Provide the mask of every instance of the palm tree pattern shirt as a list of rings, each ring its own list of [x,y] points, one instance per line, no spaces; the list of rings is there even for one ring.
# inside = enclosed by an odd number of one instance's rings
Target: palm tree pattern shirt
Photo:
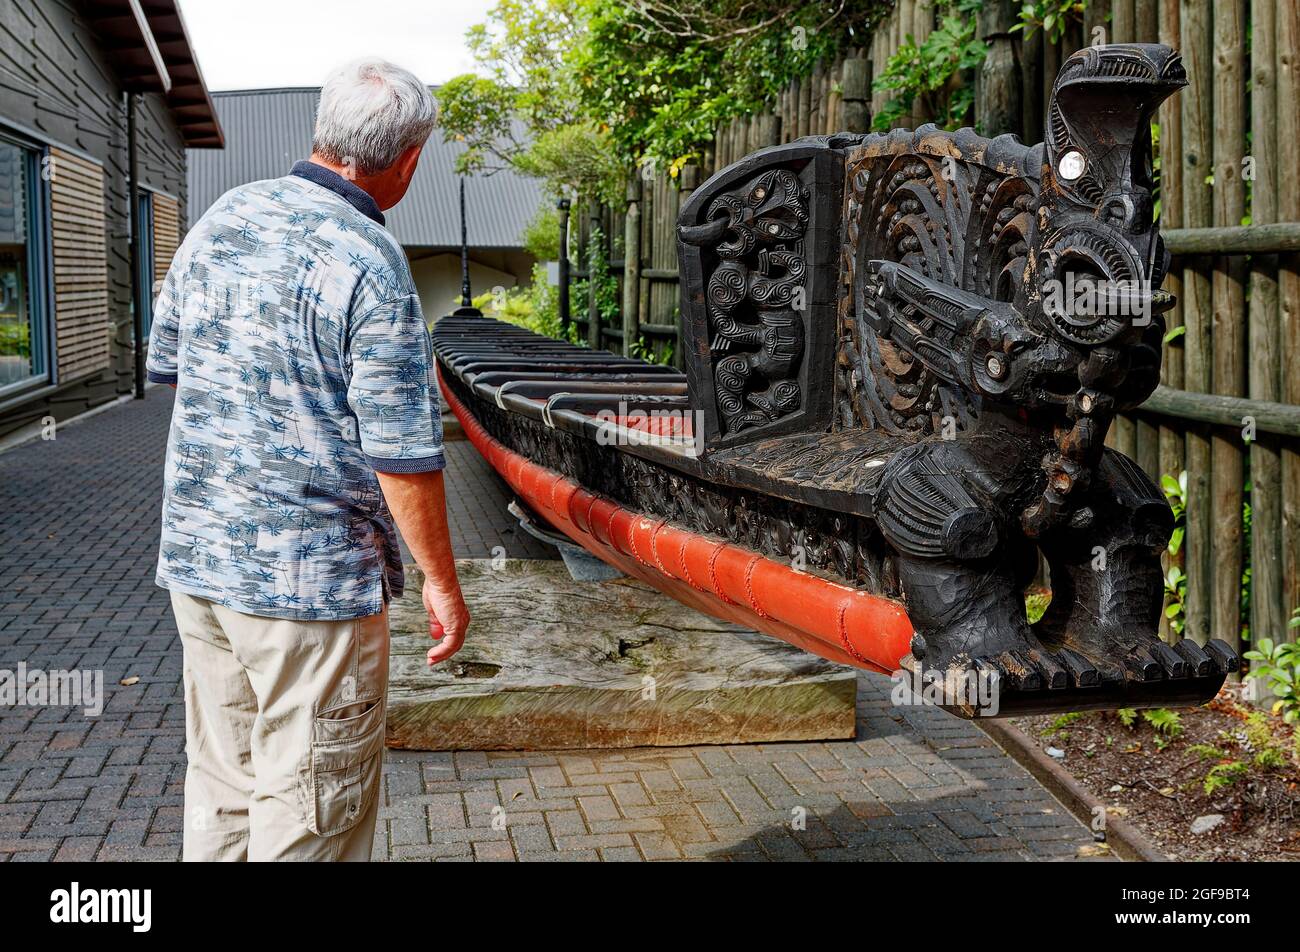
[[[375,614],[402,591],[402,562],[393,526],[375,472],[408,473],[442,469],[444,461],[431,343],[405,253],[383,226],[383,215],[368,194],[329,169],[299,162],[289,176],[238,187],[220,198],[190,231],[171,264],[155,306],[148,356],[149,379],[177,386],[166,459],[158,583],[254,615],[299,619],[346,619]]]

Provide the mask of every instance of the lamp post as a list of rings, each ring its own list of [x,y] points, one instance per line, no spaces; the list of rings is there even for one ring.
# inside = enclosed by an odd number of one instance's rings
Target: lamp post
[[[561,198],[556,202],[559,215],[559,250],[558,273],[558,308],[562,332],[566,339],[570,323],[570,267],[568,249],[568,225],[570,202],[569,198]]]
[[[460,306],[453,312],[453,316],[482,316],[482,312],[473,306],[469,268],[469,260],[467,236],[467,222],[465,196],[465,182],[462,175],[459,179],[459,200],[461,247],[461,299]]]

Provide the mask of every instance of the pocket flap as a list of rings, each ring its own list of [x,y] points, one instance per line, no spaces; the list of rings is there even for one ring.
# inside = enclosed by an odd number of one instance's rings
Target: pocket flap
[[[359,704],[369,704],[368,708],[361,713],[353,716],[340,718],[330,716],[328,711],[318,714],[315,719],[313,743],[332,747],[348,743],[370,735],[377,725],[382,726],[385,706],[377,699],[360,699],[346,706],[353,707]]]
[[[371,798],[377,794],[381,777],[384,736],[384,704],[375,700],[371,707],[361,714],[347,718],[316,717],[316,740],[312,743],[311,760],[313,800],[309,826],[313,833],[325,837],[350,830],[368,809]]]

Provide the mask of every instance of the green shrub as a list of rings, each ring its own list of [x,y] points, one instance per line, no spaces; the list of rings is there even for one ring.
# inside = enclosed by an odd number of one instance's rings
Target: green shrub
[[[559,224],[560,219],[558,210],[551,203],[544,203],[538,207],[532,218],[525,227],[522,237],[524,248],[540,262],[558,261],[560,255]]]
[[[1177,712],[1161,708],[1163,709],[1144,710],[1141,715],[1153,728],[1157,733],[1172,739],[1177,737],[1184,731],[1181,722],[1181,717]]]
[[[1202,760],[1224,760],[1230,757],[1228,753],[1220,748],[1210,744],[1196,744],[1188,748],[1189,752],[1195,755]]]
[[[1258,641],[1252,650],[1245,652],[1244,658],[1256,663],[1254,669],[1247,675],[1247,679],[1260,681],[1271,690],[1276,699],[1272,706],[1273,713],[1280,715],[1287,724],[1296,724],[1300,719],[1300,644],[1293,642],[1274,643],[1271,639],[1263,638]],[[1300,609],[1291,618],[1291,627],[1300,627]]]
[[[484,314],[519,326],[539,334],[576,343],[576,330],[571,323],[567,336],[562,332],[558,309],[558,289],[548,283],[545,269],[540,263],[533,267],[530,284],[523,286],[486,292],[474,298],[473,302]]]
[[[1239,761],[1232,761],[1213,766],[1205,777],[1203,783],[1203,788],[1206,795],[1211,796],[1222,788],[1232,785],[1246,776],[1249,772],[1249,766]]]

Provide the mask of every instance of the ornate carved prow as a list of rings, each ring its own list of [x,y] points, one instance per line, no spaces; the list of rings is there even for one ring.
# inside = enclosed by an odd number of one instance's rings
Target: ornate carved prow
[[[896,580],[917,632],[908,664],[919,672],[991,674],[1016,697],[1063,691],[1047,707],[1155,703],[1206,696],[1238,662],[1225,644],[1165,646],[1156,635],[1163,589],[1159,562],[1173,519],[1160,491],[1134,463],[1103,446],[1114,415],[1142,403],[1158,382],[1167,293],[1159,290],[1169,263],[1153,215],[1151,119],[1161,102],[1187,82],[1176,52],[1159,45],[1117,45],[1083,49],[1066,60],[1049,101],[1046,143],[1028,148],[1010,135],[988,140],[968,130],[945,134],[931,126],[879,136],[812,138],[757,153],[714,176],[684,207],[680,224],[684,326],[693,396],[710,419],[705,442],[719,479],[734,482],[765,455],[784,459],[788,443],[807,470],[843,476],[833,460],[855,436],[875,453],[867,485],[874,523],[886,548],[881,577]],[[1040,624],[1027,623],[1023,596],[1041,551],[1051,566],[1053,604]],[[833,231],[826,229],[826,195],[842,209]]]
[[[1151,119],[1161,102],[1187,83],[1179,55],[1166,47],[1155,45],[1090,47],[1071,56],[1062,68],[1049,103],[1039,205],[1029,243],[1034,249],[1026,270],[1027,318],[1080,351],[1077,390],[1066,404],[1071,426],[1058,434],[1056,452],[1044,465],[1048,477],[1043,495],[1023,514],[1024,531],[1036,538],[1062,519],[1071,493],[1084,490],[1101,457],[1102,445],[1114,414],[1142,403],[1157,385],[1164,328],[1161,313],[1173,304],[1172,297],[1159,289],[1168,268],[1168,256],[1154,221]]]

